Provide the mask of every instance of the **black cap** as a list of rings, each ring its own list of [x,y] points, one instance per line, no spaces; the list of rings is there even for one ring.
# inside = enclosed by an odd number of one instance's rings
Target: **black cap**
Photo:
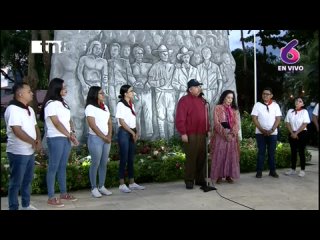
[[[197,86],[202,85],[204,84],[199,82],[195,79],[192,79],[188,81],[188,89],[192,87],[193,86]]]

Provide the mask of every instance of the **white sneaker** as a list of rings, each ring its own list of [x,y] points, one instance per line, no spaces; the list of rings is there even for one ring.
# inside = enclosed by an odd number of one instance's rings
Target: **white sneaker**
[[[293,169],[288,170],[286,173],[285,171],[285,175],[295,175],[296,173],[297,172]]]
[[[32,205],[27,206],[29,207],[21,207],[21,210],[39,210],[37,208]]]
[[[112,195],[112,192],[108,190],[103,186],[102,187],[98,189],[101,194],[109,196],[110,195]]]
[[[132,190],[143,190],[146,188],[143,186],[139,185],[135,183],[131,184],[129,184],[129,188]]]
[[[95,189],[91,190],[91,193],[93,197],[98,198],[102,197],[102,195],[98,190],[97,188],[93,188]]]
[[[129,193],[132,191],[124,184],[123,184],[119,186],[119,190],[124,193]]]
[[[305,175],[305,171],[303,170],[301,170],[298,175],[300,177],[304,177]]]

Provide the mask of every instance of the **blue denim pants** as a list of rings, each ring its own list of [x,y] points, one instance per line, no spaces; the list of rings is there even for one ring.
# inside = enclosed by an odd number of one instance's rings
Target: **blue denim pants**
[[[119,127],[118,132],[118,141],[120,152],[120,158],[119,175],[119,179],[124,179],[125,175],[125,171],[126,165],[127,163],[128,169],[128,175],[129,179],[135,178],[134,177],[134,163],[135,147],[135,143],[130,139],[131,135],[130,133],[125,130],[121,127]]]
[[[264,136],[263,134],[256,134],[256,138],[258,150],[257,165],[256,171],[258,172],[262,172],[264,167],[264,162],[266,149],[267,149],[268,155],[268,160],[269,168],[270,172],[274,172],[276,170],[275,163],[275,153],[277,141],[277,135]]]
[[[34,163],[35,159],[34,154],[30,155],[19,155],[7,152],[7,156],[9,161],[10,173],[9,185],[8,194],[8,200],[9,210],[19,210],[18,194],[20,189],[21,197],[21,201],[22,207],[28,207],[30,204],[31,185],[34,173]]]
[[[98,187],[100,187],[104,186],[106,177],[107,167],[107,163],[109,155],[111,144],[105,143],[101,138],[96,135],[89,134],[87,144],[88,142],[88,149],[91,156],[91,163],[89,171],[89,176],[91,185],[91,189],[93,189],[97,187],[96,182],[97,176],[97,172],[99,172],[99,183]]]
[[[47,174],[47,183],[48,195],[49,199],[54,197],[55,191],[55,179],[57,174],[60,192],[61,194],[65,194],[67,192],[66,183],[66,171],[67,163],[71,149],[71,142],[65,137],[55,137],[49,138],[47,137],[48,150],[49,154],[49,160]]]

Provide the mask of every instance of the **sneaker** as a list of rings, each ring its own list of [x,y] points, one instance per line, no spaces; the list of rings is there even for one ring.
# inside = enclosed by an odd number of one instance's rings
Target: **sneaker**
[[[119,186],[119,190],[124,193],[129,193],[132,191],[124,184],[123,184]]]
[[[305,175],[305,171],[304,170],[300,170],[299,174],[297,175],[300,177],[304,177]]]
[[[47,204],[54,207],[64,207],[64,204],[62,203],[60,199],[55,197],[55,198],[48,199]]]
[[[295,175],[296,173],[297,172],[293,169],[288,170],[286,173],[285,171],[285,175]]]
[[[135,183],[131,183],[133,184],[129,184],[129,188],[132,190],[143,190],[146,188],[143,186],[139,185]]]
[[[275,178],[279,178],[279,176],[274,170],[273,172],[269,172],[269,176],[271,176]]]
[[[60,194],[60,199],[68,200],[69,201],[73,201],[71,202],[75,201],[79,200],[72,195],[68,193],[65,194],[61,195]]]
[[[91,190],[91,193],[93,197],[98,198],[102,197],[102,195],[98,190],[97,188],[93,188],[95,189]]]
[[[102,194],[107,196],[112,195],[112,192],[108,190],[103,186],[100,188],[99,187],[99,192]]]
[[[37,208],[32,205],[27,206],[29,207],[21,207],[21,210],[39,210]]]

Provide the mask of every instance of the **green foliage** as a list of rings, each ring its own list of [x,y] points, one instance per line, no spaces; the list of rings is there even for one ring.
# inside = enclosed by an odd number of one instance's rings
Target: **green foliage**
[[[241,173],[248,172],[254,172],[256,169],[257,151],[256,140],[252,138],[248,138],[250,139],[245,139],[241,141],[240,150],[241,148],[240,155],[240,169]],[[291,166],[290,157],[291,155],[290,150],[290,146],[288,143],[284,143],[278,142],[276,149],[275,160],[276,158],[276,168],[286,168]],[[311,153],[306,150],[306,162],[311,161]],[[266,154],[264,164],[264,170],[268,169],[267,152]],[[298,163],[296,164],[299,164],[299,160]]]
[[[176,140],[166,141],[161,140],[153,142],[142,141],[138,143],[137,153],[135,157],[134,174],[135,180],[140,183],[153,182],[166,182],[184,178],[185,162],[185,155],[182,150],[181,145],[181,141]],[[80,148],[72,148],[67,167],[67,185],[68,191],[72,191],[80,189],[90,189],[89,171],[90,165],[90,158],[87,157],[86,145],[82,145]],[[241,141],[240,147],[241,151],[240,156],[240,169],[241,173],[250,172],[254,172],[256,168],[257,150],[255,138],[249,138]],[[32,182],[32,194],[47,194],[46,182],[47,162],[47,156],[44,154],[36,154],[36,163],[34,175],[34,179]],[[276,151],[276,164],[277,168],[283,168],[290,167],[290,148],[288,143],[278,143]],[[6,157],[5,148],[5,144],[1,144],[1,195],[3,196],[7,194],[8,183],[9,179],[9,165]],[[119,169],[119,161],[109,161],[107,166],[106,187],[111,188],[119,185],[118,171]],[[144,146],[151,146],[147,153],[139,153],[139,151],[144,151]],[[311,161],[311,154],[306,150],[306,161]],[[211,166],[210,155],[208,153],[209,161],[209,165],[208,172],[210,173]],[[59,192],[58,182],[55,183],[55,191]],[[264,167],[268,170],[267,157],[266,157]],[[128,182],[126,171],[125,175]],[[178,151],[173,151],[174,148]]]
[[[255,138],[255,126],[252,120],[252,119],[251,115],[247,112],[245,111],[241,116],[241,124],[242,136],[244,139],[249,138]],[[278,141],[287,143],[288,142],[288,138],[289,132],[284,121],[282,120],[280,123],[278,130]]]
[[[241,122],[242,138],[254,138],[255,136],[255,126],[252,120],[252,118],[250,114],[247,112],[245,110],[241,117]]]
[[[6,125],[4,119],[1,119],[0,126],[0,142],[3,143],[7,141],[6,129]]]

